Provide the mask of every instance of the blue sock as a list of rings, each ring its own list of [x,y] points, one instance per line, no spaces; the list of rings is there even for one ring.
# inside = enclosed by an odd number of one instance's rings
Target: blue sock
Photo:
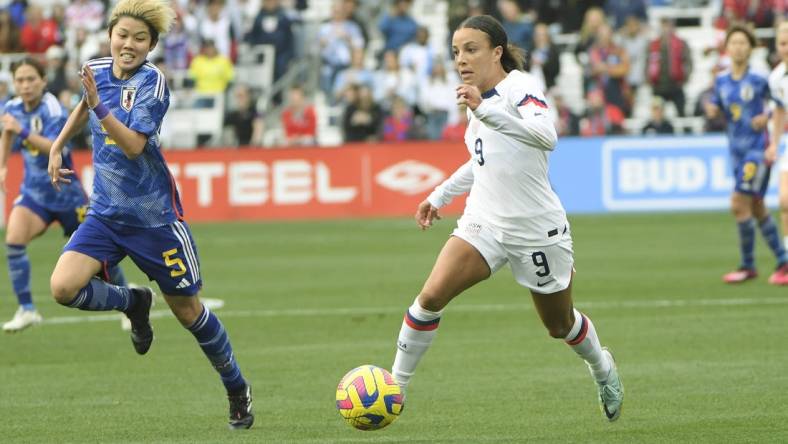
[[[108,311],[112,310],[125,311],[132,305],[133,293],[126,287],[121,287],[110,284],[94,277],[84,288],[80,290],[75,299],[66,306],[88,311]]]
[[[30,272],[31,268],[25,245],[6,244],[8,270],[13,290],[17,298],[19,305],[26,310],[33,310],[34,308],[30,287]]]
[[[772,251],[775,255],[780,265],[784,264],[786,261],[786,253],[783,245],[782,244],[778,228],[775,223],[771,215],[766,215],[768,216],[759,222],[761,234]]]
[[[246,384],[235,358],[229,338],[220,320],[203,305],[203,311],[194,323],[187,328],[197,340],[204,353],[220,375],[223,384],[228,392],[236,392],[244,388]]]
[[[755,227],[755,221],[753,217],[742,222],[738,222],[738,228],[740,240],[740,249],[742,257],[741,267],[750,269],[754,268],[754,249]]]
[[[117,286],[126,287],[128,286],[125,276],[121,267],[117,264],[109,268],[109,273],[110,283]]]

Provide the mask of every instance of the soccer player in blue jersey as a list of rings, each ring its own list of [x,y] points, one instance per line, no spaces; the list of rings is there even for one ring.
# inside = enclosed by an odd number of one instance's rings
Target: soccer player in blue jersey
[[[52,187],[47,171],[50,146],[67,120],[67,112],[53,95],[46,91],[45,69],[37,59],[25,58],[11,66],[17,96],[6,103],[0,117],[3,129],[0,135],[0,189],[5,190],[8,156],[13,152],[20,152],[24,158],[24,179],[8,220],[5,239],[10,280],[19,305],[14,317],[2,326],[3,331],[13,333],[42,322],[42,317],[34,307],[31,291],[31,265],[25,249],[31,240],[44,233],[52,222],[59,222],[66,236],[70,236],[84,218],[88,200],[77,178],[59,193]],[[112,268],[113,282],[125,285],[125,280],[119,266]],[[63,153],[63,163],[69,168],[73,168],[68,144]]]
[[[110,57],[89,61],[81,70],[84,96],[53,145],[48,170],[54,186],[68,183],[73,172],[62,164],[61,151],[67,138],[88,120],[93,138],[93,161],[96,174],[87,218],[66,245],[51,277],[51,290],[56,302],[83,310],[117,310],[126,313],[132,324],[131,337],[134,348],[140,355],[147,352],[153,340],[153,333],[149,318],[152,290],[148,288],[129,288],[111,285],[91,277],[103,266],[116,263],[127,255],[152,280],[156,281],[167,303],[178,320],[191,332],[218,373],[227,391],[230,404],[230,429],[250,428],[253,422],[251,391],[237,364],[229,338],[220,320],[202,304],[198,296],[202,283],[197,250],[188,225],[184,222],[179,195],[160,148],[159,131],[169,104],[169,93],[164,75],[145,59],[174,20],[174,11],[166,0],[120,0],[109,17]]]
[[[759,73],[749,68],[749,59],[756,42],[753,32],[743,26],[734,26],[727,32],[725,45],[732,62],[731,68],[716,78],[711,102],[706,105],[706,112],[709,117],[716,117],[721,110],[726,120],[730,154],[735,181],[731,201],[731,209],[738,226],[741,253],[742,259],[738,269],[723,275],[725,283],[739,283],[758,277],[754,260],[754,247],[756,226],[760,228],[761,233],[777,259],[777,268],[769,282],[778,281],[775,277],[788,273],[788,259],[777,226],[765,205],[764,198],[770,177],[771,159],[766,158],[766,149],[769,143],[767,127],[768,117],[768,102],[771,98],[767,77],[769,73]]]

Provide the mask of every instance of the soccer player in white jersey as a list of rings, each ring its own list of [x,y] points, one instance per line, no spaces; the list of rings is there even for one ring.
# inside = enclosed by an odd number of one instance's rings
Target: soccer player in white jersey
[[[438,211],[456,196],[470,191],[463,215],[439,255],[430,275],[416,299],[406,312],[398,339],[393,375],[405,391],[421,358],[432,342],[445,307],[455,297],[509,263],[517,282],[530,290],[535,307],[550,335],[563,340],[586,362],[597,385],[603,414],[611,422],[620,416],[624,391],[612,356],[606,348],[602,348],[592,321],[572,306],[571,285],[574,270],[571,234],[565,212],[548,179],[548,158],[558,139],[543,95],[533,77],[521,71],[522,57],[518,49],[510,45],[501,24],[491,16],[475,16],[464,21],[454,33],[452,43],[455,64],[463,83],[457,90],[458,104],[467,106],[470,120],[464,137],[471,158],[419,205],[415,218],[422,229],[428,229],[438,217]]]
[[[776,38],[776,45],[781,61],[774,69],[769,76],[769,84],[774,105],[772,117],[772,127],[771,140],[766,153],[767,160],[771,162],[776,160],[781,138],[783,134],[786,121],[786,108],[788,104],[788,21],[784,21],[777,27]],[[779,164],[780,177],[779,182],[779,198],[781,213],[782,231],[784,235],[783,242],[786,249],[788,249],[788,153],[784,153]],[[770,283],[781,285],[788,285],[788,274],[773,275],[770,279]]]

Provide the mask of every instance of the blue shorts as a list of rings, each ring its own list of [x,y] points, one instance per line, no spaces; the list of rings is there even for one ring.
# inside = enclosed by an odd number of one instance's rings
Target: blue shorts
[[[735,185],[734,190],[738,192],[758,198],[764,198],[768,187],[770,176],[771,166],[766,165],[763,152],[755,151],[751,151],[742,156],[734,156],[732,160],[734,173]]]
[[[54,220],[59,222],[63,230],[65,236],[69,236],[76,231],[79,224],[84,221],[87,210],[87,201],[81,206],[63,211],[53,211],[39,204],[29,196],[23,194],[18,196],[14,202],[14,206],[21,206],[30,210],[42,219],[48,227]]]
[[[89,215],[79,227],[65,246],[64,251],[75,251],[91,257],[101,262],[106,269],[117,264],[127,256],[146,274],[151,281],[156,281],[162,293],[169,295],[193,296],[199,292],[202,284],[196,247],[189,228],[185,222],[177,221],[167,226],[146,228],[112,224],[93,215]]]

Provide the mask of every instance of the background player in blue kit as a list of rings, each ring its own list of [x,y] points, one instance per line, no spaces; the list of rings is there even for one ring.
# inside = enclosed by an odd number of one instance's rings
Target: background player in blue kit
[[[738,269],[724,275],[723,280],[727,283],[739,283],[758,277],[754,260],[754,248],[756,223],[777,260],[777,268],[769,282],[782,281],[779,277],[788,273],[788,263],[778,228],[766,207],[763,199],[769,182],[771,163],[766,160],[765,153],[769,140],[767,129],[768,115],[767,103],[771,96],[767,79],[768,73],[759,73],[750,69],[749,60],[752,50],[756,43],[755,37],[747,27],[733,25],[726,35],[725,45],[732,62],[731,68],[716,78],[711,103],[706,104],[706,113],[712,119],[722,110],[726,120],[730,154],[735,180],[731,201],[731,209],[738,225],[742,260]]]
[[[238,366],[227,333],[218,318],[202,305],[198,296],[202,283],[197,252],[189,227],[183,220],[179,194],[160,149],[159,134],[162,120],[169,106],[169,93],[164,75],[145,58],[157,43],[160,35],[169,29],[175,15],[168,1],[160,0],[121,0],[114,8],[109,19],[110,57],[89,61],[81,71],[84,96],[53,145],[49,163],[49,173],[54,186],[69,182],[73,171],[62,164],[61,153],[65,140],[88,120],[93,138],[94,187],[87,218],[67,244],[51,276],[51,291],[56,301],[67,306],[84,310],[118,310],[126,313],[132,324],[131,338],[135,349],[140,355],[147,352],[154,338],[149,319],[152,291],[148,288],[129,288],[107,284],[91,277],[104,266],[115,264],[128,255],[151,280],[156,281],[172,311],[181,323],[194,335],[200,346],[220,375],[230,399],[230,428],[250,428],[253,422],[251,391]]]
[[[50,147],[67,120],[67,112],[53,95],[45,90],[46,86],[45,70],[40,62],[32,58],[26,58],[13,64],[11,68],[17,97],[6,103],[0,119],[3,129],[0,138],[0,187],[5,191],[4,183],[6,177],[8,156],[13,152],[21,152],[24,158],[24,180],[8,219],[5,239],[10,280],[20,306],[13,318],[1,326],[5,332],[16,332],[41,322],[42,318],[34,306],[31,291],[31,265],[25,248],[31,240],[44,233],[52,222],[59,222],[66,236],[70,236],[84,218],[88,201],[80,182],[76,180],[64,187],[60,193],[53,188],[47,170]],[[119,266],[114,266],[109,274],[115,284],[125,285],[125,280]],[[68,144],[63,153],[63,163],[69,168],[73,168]]]

